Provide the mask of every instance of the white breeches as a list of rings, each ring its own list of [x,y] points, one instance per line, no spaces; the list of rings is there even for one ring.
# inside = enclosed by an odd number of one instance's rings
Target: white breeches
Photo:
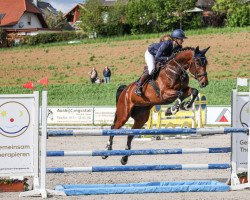
[[[148,49],[145,53],[145,61],[147,65],[150,76],[155,68],[155,59],[153,55],[149,53]]]

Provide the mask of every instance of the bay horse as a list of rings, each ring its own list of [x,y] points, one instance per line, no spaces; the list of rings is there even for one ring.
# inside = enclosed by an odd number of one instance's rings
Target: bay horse
[[[206,73],[207,60],[205,55],[209,47],[200,51],[198,46],[197,48],[186,47],[175,53],[170,57],[168,61],[161,66],[153,81],[157,87],[157,88],[148,82],[143,87],[143,96],[138,96],[135,94],[136,82],[131,83],[127,86],[123,85],[117,89],[116,100],[116,110],[114,122],[110,129],[120,129],[127,121],[131,117],[135,120],[132,129],[141,129],[148,120],[150,113],[150,109],[155,105],[170,104],[176,100],[175,104],[167,109],[165,115],[173,115],[181,109],[188,110],[192,105],[198,94],[198,90],[194,88],[189,87],[189,78],[188,71],[199,83],[200,87],[206,87],[208,84],[207,71]],[[108,150],[112,150],[113,140],[114,136],[110,136],[106,148]],[[127,143],[126,150],[130,150],[132,141],[134,137],[129,135],[127,139]],[[127,164],[128,156],[123,156],[120,162],[124,165]],[[185,102],[184,99],[191,96],[190,100]],[[105,159],[109,156],[104,156],[101,158]]]

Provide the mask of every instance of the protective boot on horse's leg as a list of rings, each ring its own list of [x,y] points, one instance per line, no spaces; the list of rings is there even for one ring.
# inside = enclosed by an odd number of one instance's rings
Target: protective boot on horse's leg
[[[189,93],[191,93],[191,99],[186,102],[187,101],[183,101],[180,106],[181,111],[182,110],[186,110],[186,111],[190,109],[192,106],[195,100],[199,93],[199,92],[198,90],[194,88],[190,88],[187,95],[185,96],[189,96]]]
[[[165,113],[165,116],[173,115],[177,113],[179,111],[180,107],[181,104],[184,99],[184,93],[182,91],[178,91],[178,97],[174,106],[168,108]]]
[[[142,92],[143,86],[151,77],[151,74],[150,76],[147,66],[145,66],[143,73],[140,78],[137,84],[137,88],[136,88],[135,92],[138,96],[142,96]]]

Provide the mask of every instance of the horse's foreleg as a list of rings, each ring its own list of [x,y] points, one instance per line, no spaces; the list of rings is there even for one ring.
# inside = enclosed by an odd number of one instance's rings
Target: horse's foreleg
[[[184,98],[184,93],[181,91],[177,91],[178,98],[177,99],[174,106],[168,108],[165,113],[166,116],[173,115],[177,113],[179,111],[180,107],[181,104],[185,97]]]
[[[191,95],[190,101],[189,99],[187,102],[182,102],[181,106],[180,107],[181,110],[189,110],[192,106],[195,100],[198,95],[198,93],[199,93],[197,89],[193,88],[189,88],[184,94],[185,98]]]
[[[133,134],[132,136],[128,136],[127,139],[127,145],[125,149],[126,150],[130,150],[131,148],[131,144],[134,137]],[[122,165],[126,165],[128,160],[128,156],[123,156],[121,160]]]

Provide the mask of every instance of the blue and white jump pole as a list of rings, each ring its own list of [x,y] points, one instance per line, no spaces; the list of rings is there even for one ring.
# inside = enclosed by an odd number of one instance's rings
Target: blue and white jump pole
[[[49,137],[50,136],[56,137],[67,136],[116,136],[137,135],[166,135],[187,134],[197,134],[201,135],[214,134],[218,134],[239,133],[249,133],[249,129],[247,128],[226,128],[222,127],[224,128],[187,128],[165,129],[114,129],[104,130],[106,129],[100,130],[51,130],[47,131]]]
[[[107,172],[128,171],[148,171],[169,170],[197,170],[218,169],[226,169],[231,168],[231,165],[226,163],[227,164],[183,164],[163,165],[145,165],[125,166],[102,166],[82,167],[65,167],[47,168],[46,172],[49,173],[64,173],[85,172]]]
[[[223,147],[221,148],[195,148],[193,149],[189,148],[185,148],[165,149],[153,149],[133,150],[103,150],[83,151],[47,151],[47,157],[64,156],[121,156],[142,155],[149,155],[170,154],[191,154],[212,153],[227,153],[231,152],[231,148],[229,147]]]

